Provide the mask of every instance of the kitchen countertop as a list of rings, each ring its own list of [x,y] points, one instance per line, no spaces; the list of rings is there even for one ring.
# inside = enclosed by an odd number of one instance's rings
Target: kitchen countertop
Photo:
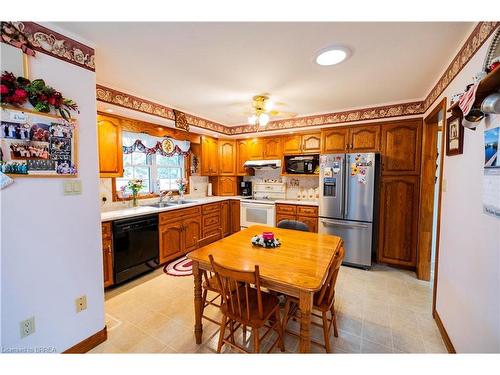
[[[186,200],[193,200],[193,203],[188,203],[177,206],[171,206],[159,208],[145,205],[136,207],[121,208],[108,211],[101,212],[101,222],[117,220],[151,214],[154,214],[185,208],[232,199],[235,200],[243,200],[248,199],[241,196],[214,196],[210,197],[204,197],[196,198],[186,197]],[[273,202],[275,203],[318,206],[319,205],[318,201],[298,200],[277,200]]]

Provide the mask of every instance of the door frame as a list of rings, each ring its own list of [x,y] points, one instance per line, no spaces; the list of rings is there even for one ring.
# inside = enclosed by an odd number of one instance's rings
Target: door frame
[[[425,157],[430,147],[433,147],[433,143],[426,142],[431,126],[438,124],[438,115],[441,110],[443,114],[441,143],[439,146],[440,153],[439,158],[439,163],[440,170],[438,178],[438,186],[439,190],[437,206],[436,243],[433,300],[433,312],[435,308],[436,288],[437,281],[440,231],[441,208],[442,194],[442,185],[444,165],[444,151],[446,136],[446,121],[447,99],[445,96],[424,119],[423,126],[423,137],[421,167],[420,196],[419,221],[418,238],[417,267],[417,278],[423,280],[430,281],[430,276],[432,241],[432,234],[429,241],[428,231],[429,223],[433,221],[434,205],[434,199],[427,200],[423,199],[422,194],[428,194],[430,190],[434,193],[435,184],[434,175],[432,179],[424,177],[424,172],[429,163],[434,163],[436,161],[426,160]],[[422,231],[427,228],[426,232]]]

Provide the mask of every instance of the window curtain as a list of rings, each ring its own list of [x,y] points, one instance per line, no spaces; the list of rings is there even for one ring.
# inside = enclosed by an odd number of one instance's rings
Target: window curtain
[[[162,138],[149,135],[144,133],[122,132],[122,143],[123,153],[128,154],[134,152],[142,152],[148,155],[157,153],[164,156],[180,155],[185,156],[190,152],[190,141],[180,141],[167,137]],[[165,140],[172,143],[173,147],[167,149],[162,145]]]

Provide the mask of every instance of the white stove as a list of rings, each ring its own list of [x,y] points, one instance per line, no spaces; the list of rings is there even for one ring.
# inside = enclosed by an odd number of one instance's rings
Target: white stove
[[[275,223],[275,200],[282,200],[286,198],[286,185],[283,183],[276,182],[272,183],[253,183],[253,196],[247,199],[242,199],[241,203],[240,220],[242,228],[247,228],[253,225],[262,225],[274,227]]]

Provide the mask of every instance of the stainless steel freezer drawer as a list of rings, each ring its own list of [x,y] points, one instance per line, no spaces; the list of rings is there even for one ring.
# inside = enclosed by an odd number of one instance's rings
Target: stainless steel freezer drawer
[[[344,241],[345,255],[343,263],[367,268],[371,267],[372,249],[372,223],[319,218],[319,233],[325,233],[341,237]]]

